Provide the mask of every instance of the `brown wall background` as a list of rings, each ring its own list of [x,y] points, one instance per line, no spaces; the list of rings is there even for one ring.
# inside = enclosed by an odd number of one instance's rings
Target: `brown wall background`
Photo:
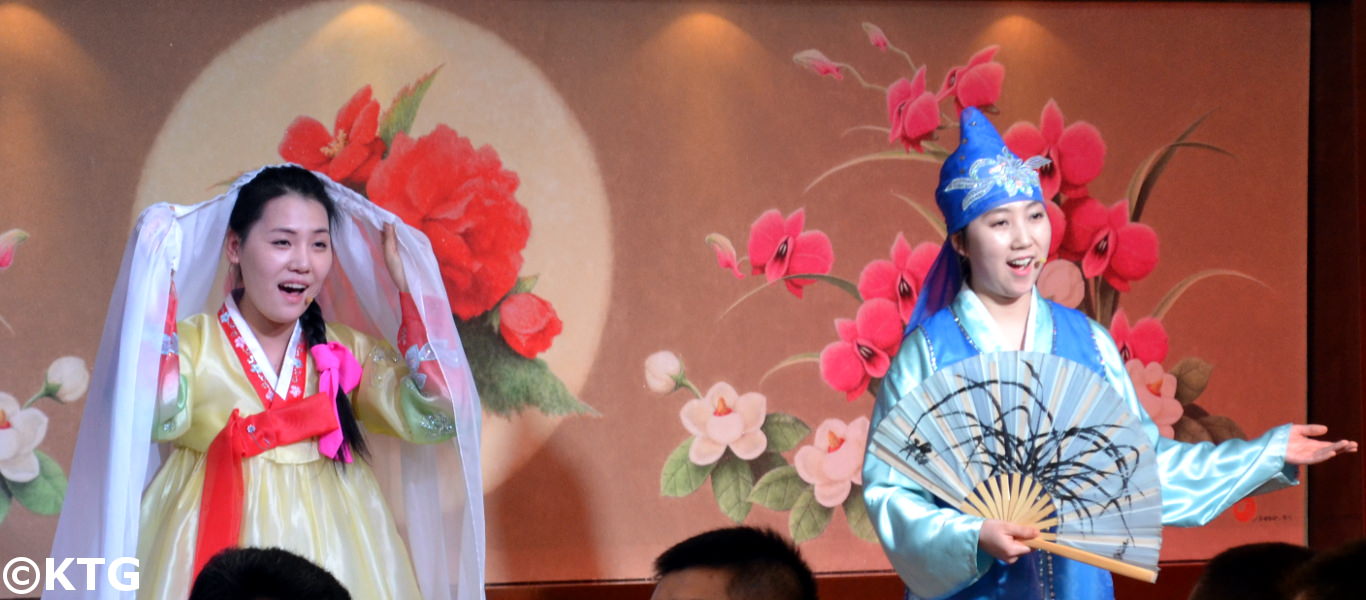
[[[852,302],[830,289],[812,288],[800,303],[778,291],[759,296],[718,322],[722,310],[751,286],[716,269],[701,237],[720,230],[742,244],[751,221],[766,208],[806,208],[808,227],[822,229],[836,241],[835,274],[855,280],[864,263],[883,256],[898,230],[917,243],[932,233],[888,191],[929,199],[936,171],[927,165],[876,165],[845,172],[805,194],[801,191],[816,175],[842,160],[883,146],[845,128],[885,120],[882,98],[851,83],[818,78],[791,64],[791,54],[812,46],[862,67],[865,75],[884,83],[905,73],[902,64],[869,48],[858,23],[875,22],[930,70],[931,85],[981,46],[999,43],[1007,73],[998,126],[1037,118],[1046,99],[1056,98],[1069,119],[1095,123],[1109,144],[1106,169],[1090,189],[1107,204],[1120,198],[1133,167],[1200,115],[1213,111],[1196,138],[1228,149],[1238,157],[1185,153],[1173,163],[1145,217],[1162,239],[1162,263],[1124,302],[1131,316],[1144,315],[1171,286],[1199,268],[1218,267],[1247,271],[1272,289],[1218,279],[1193,288],[1166,318],[1174,358],[1193,354],[1216,364],[1216,376],[1201,405],[1236,418],[1250,434],[1303,416],[1305,391],[1305,274],[1309,20],[1303,5],[891,3],[856,4],[577,2],[460,2],[439,6],[494,33],[532,60],[555,85],[591,139],[610,202],[615,257],[609,319],[582,397],[604,416],[566,420],[521,473],[488,497],[490,582],[636,578],[648,575],[648,561],[671,542],[726,522],[706,490],[679,500],[658,496],[658,467],[685,434],[677,418],[682,396],[659,398],[643,388],[641,364],[647,354],[665,348],[679,352],[702,388],[721,380],[767,394],[771,409],[797,413],[813,425],[830,416],[848,420],[870,411],[870,399],[847,404],[808,368],[793,368],[758,386],[759,375],[784,356],[818,349],[835,337],[830,321],[853,314]],[[184,90],[214,57],[253,28],[304,3],[148,3],[28,2],[0,4],[0,229],[23,227],[33,235],[0,280],[0,310],[17,334],[0,331],[0,389],[25,398],[53,357],[71,353],[93,359],[140,172],[152,141]],[[1236,542],[1304,539],[1302,488],[1259,499],[1259,515],[1289,518],[1239,524],[1227,517],[1203,531],[1168,530],[1164,556],[1200,559]],[[877,548],[850,536],[837,515],[828,533],[803,547],[822,571],[885,569]],[[15,509],[1,526],[0,557],[44,555],[56,521]],[[67,466],[82,406],[77,405],[47,408],[52,420],[43,448]],[[748,521],[786,529],[786,516],[757,507]],[[208,199],[203,190],[187,190],[186,202]]]

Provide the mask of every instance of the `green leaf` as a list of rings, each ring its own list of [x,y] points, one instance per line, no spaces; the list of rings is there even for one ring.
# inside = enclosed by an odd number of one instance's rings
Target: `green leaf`
[[[1212,365],[1201,359],[1193,357],[1188,357],[1181,360],[1170,372],[1176,378],[1177,386],[1175,397],[1183,405],[1188,405],[1196,400],[1207,387],[1213,369]]]
[[[892,195],[902,200],[919,213],[931,226],[936,232],[940,238],[947,238],[947,231],[945,223],[935,210],[928,209],[920,203],[906,196],[894,192]]]
[[[865,155],[848,160],[822,173],[805,188],[804,193],[808,192],[826,178],[838,172],[850,167],[869,162],[889,160],[930,162],[935,163],[942,163],[946,156],[935,152],[925,153],[911,152],[903,150],[894,149]]]
[[[829,283],[851,295],[857,301],[862,302],[862,298],[855,283],[841,278],[822,274],[805,273],[789,275],[768,282],[744,294],[724,310],[718,318],[718,321],[724,317],[742,303],[763,290],[786,280],[799,279],[810,279]]]
[[[0,477],[0,522],[2,524],[9,511],[12,503],[12,494],[9,490],[6,484],[6,480],[2,477]]]
[[[833,513],[831,509],[820,504],[815,498],[813,488],[807,488],[799,496],[793,505],[789,517],[789,529],[794,542],[800,543],[813,539],[823,533],[830,521]]]
[[[748,499],[775,511],[782,511],[791,510],[803,492],[811,491],[811,486],[801,479],[794,466],[789,465],[778,468],[768,472],[756,483]]]
[[[598,415],[596,410],[574,397],[542,359],[528,359],[514,352],[493,329],[487,326],[487,321],[476,319],[469,322],[459,322],[462,340],[481,399],[484,409],[499,416],[509,417],[529,408],[536,409],[547,415],[554,416],[577,414]]]
[[[843,503],[843,507],[849,528],[859,538],[869,542],[879,543],[862,495],[862,488],[858,485],[853,485],[849,495]]]
[[[767,415],[761,429],[767,439],[767,450],[775,452],[786,452],[791,450],[811,432],[810,427],[797,417],[783,413],[774,412]]]
[[[380,118],[379,135],[384,142],[387,148],[392,147],[392,142],[398,133],[407,133],[411,127],[423,98],[430,87],[436,74],[443,66],[439,66],[434,69],[399,91],[391,101],[390,105]]]
[[[40,473],[34,480],[27,482],[6,481],[10,491],[20,504],[33,513],[41,515],[55,515],[60,512],[67,487],[67,479],[60,465],[53,459],[41,451],[35,451],[40,467]]]
[[[1171,288],[1168,292],[1158,303],[1152,314],[1153,318],[1161,320],[1178,298],[1194,284],[1204,279],[1217,276],[1229,276],[1241,278],[1251,281],[1265,288],[1270,289],[1266,284],[1251,276],[1239,271],[1227,269],[1206,269],[1187,277]]]
[[[539,278],[539,274],[527,276],[519,277],[513,288],[508,294],[509,296],[521,293],[530,293],[534,288]]]
[[[755,479],[760,479],[768,473],[774,470],[787,466],[788,462],[782,455],[770,450],[749,461],[750,467]]]
[[[660,485],[661,495],[671,497],[681,497],[689,495],[698,489],[716,467],[716,463],[700,466],[692,463],[688,456],[694,438],[689,437],[672,452],[666,460],[661,473]]]
[[[753,507],[748,499],[754,484],[753,474],[747,462],[726,451],[711,474],[711,478],[713,493],[719,508],[735,523],[743,522]]]
[[[841,133],[841,137],[845,137],[854,132],[859,131],[870,131],[878,133],[886,137],[890,132],[890,128],[882,126],[871,125],[852,126]]]
[[[820,352],[809,352],[807,353],[800,353],[785,359],[764,373],[759,380],[759,385],[762,385],[769,376],[780,370],[793,365],[808,363],[819,363]]]

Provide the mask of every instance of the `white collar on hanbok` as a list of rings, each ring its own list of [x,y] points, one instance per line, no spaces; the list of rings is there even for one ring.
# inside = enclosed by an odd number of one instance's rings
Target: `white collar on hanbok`
[[[1014,349],[1013,344],[1008,343],[995,320],[991,315],[978,295],[967,285],[963,285],[951,306],[960,323],[974,345],[982,352],[994,352]],[[1023,351],[1048,351],[1052,346],[1053,336],[1051,311],[1037,289],[1033,288],[1031,292],[1030,313],[1026,323]]]
[[[253,330],[241,314],[232,294],[228,294],[224,302],[227,312],[262,372],[263,379],[268,382],[272,382],[272,386],[277,395],[282,398],[290,397],[288,392],[295,363],[295,345],[300,343],[301,331],[300,323],[296,320],[290,339],[286,347],[285,357],[280,372],[277,373],[270,358],[265,352]]]

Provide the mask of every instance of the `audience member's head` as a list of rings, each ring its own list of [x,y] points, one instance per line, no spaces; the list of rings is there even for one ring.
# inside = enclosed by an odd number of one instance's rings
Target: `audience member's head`
[[[1190,596],[1190,600],[1285,600],[1284,590],[1296,570],[1314,556],[1313,551],[1306,547],[1283,543],[1274,542],[1250,544],[1231,548],[1215,556],[1209,563]]]
[[[239,548],[225,550],[209,559],[195,581],[188,600],[350,600],[350,595],[334,576],[324,569],[297,555],[278,548]]]
[[[814,577],[795,547],[775,532],[748,527],[736,527],[705,532],[677,544],[660,555],[655,562],[657,584],[651,600],[813,600],[817,597]]]
[[[1332,550],[1321,553],[1302,567],[1294,576],[1288,597],[1294,600],[1356,600],[1366,596],[1366,539],[1360,539]]]

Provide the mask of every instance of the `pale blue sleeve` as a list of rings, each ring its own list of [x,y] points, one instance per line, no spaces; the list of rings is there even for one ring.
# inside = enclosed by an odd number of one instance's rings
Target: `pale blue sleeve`
[[[948,595],[971,584],[987,571],[994,559],[978,548],[978,535],[983,519],[936,505],[928,492],[868,451],[863,464],[863,493],[870,517],[885,551],[896,571],[912,592],[921,597],[932,598]],[[905,339],[887,374],[881,381],[871,422],[872,431],[905,392],[911,392],[930,371],[929,350],[921,333],[919,329]]]
[[[1142,417],[1144,431],[1155,446],[1162,488],[1163,524],[1188,527],[1204,525],[1246,496],[1267,492],[1297,484],[1297,468],[1284,462],[1290,425],[1273,428],[1255,440],[1228,440],[1216,445],[1210,442],[1186,443],[1159,436],[1157,427],[1142,408],[1115,344],[1105,329],[1092,321],[1093,332],[1110,383],[1121,395],[1131,410]]]

